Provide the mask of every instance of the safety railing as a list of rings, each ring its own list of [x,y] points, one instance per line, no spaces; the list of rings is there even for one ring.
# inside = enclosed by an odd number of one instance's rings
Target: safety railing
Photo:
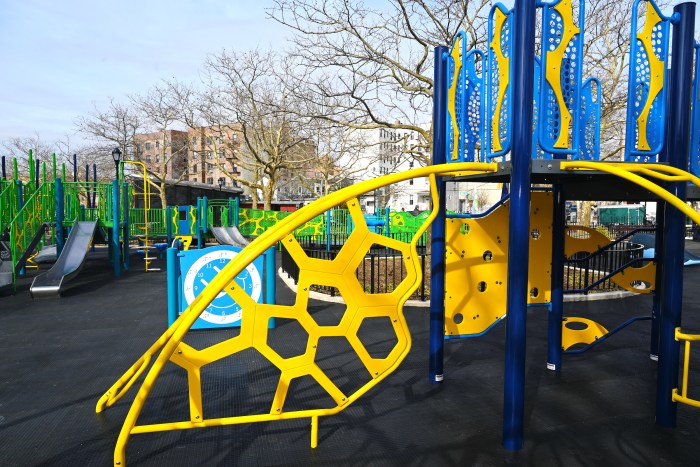
[[[168,217],[165,209],[161,208],[150,208],[148,211],[143,208],[130,208],[129,213],[129,225],[130,235],[134,236],[143,235],[146,223],[148,223],[148,231],[150,236],[163,236],[167,235],[167,227]]]
[[[4,232],[16,214],[18,209],[17,196],[17,186],[16,182],[3,179],[0,185],[1,190],[0,193],[0,228]]]
[[[675,331],[675,337],[676,341],[685,341],[682,377],[682,384],[680,392],[677,387],[673,389],[672,398],[673,402],[678,402],[695,407],[700,408],[700,400],[694,399],[688,397],[688,387],[690,358],[690,352],[691,342],[700,341],[700,334],[687,334],[682,332],[679,326]]]
[[[27,198],[22,207],[17,213],[10,224],[10,241],[12,254],[13,270],[17,267],[19,260],[32,242],[35,236],[45,222],[49,222],[53,220],[55,216],[55,183],[44,183],[32,195]]]

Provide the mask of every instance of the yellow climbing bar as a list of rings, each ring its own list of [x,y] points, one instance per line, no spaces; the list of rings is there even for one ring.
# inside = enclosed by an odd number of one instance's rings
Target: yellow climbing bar
[[[255,239],[224,267],[180,316],[98,401],[95,411],[100,412],[120,399],[146,370],[154,359],[131,405],[115,446],[114,465],[124,467],[126,446],[132,434],[300,418],[311,418],[311,447],[318,444],[318,417],[332,415],[344,409],[395,370],[410,350],[411,338],[403,312],[403,305],[420,283],[422,275],[416,244],[437,214],[439,204],[436,177],[453,173],[468,174],[496,172],[496,163],[457,163],[424,167],[367,181],[345,188],[320,199],[293,213]],[[277,387],[270,391],[273,395],[267,412],[248,415],[207,418],[204,408],[200,373],[201,367],[248,349],[255,349],[281,372]],[[429,177],[433,210],[408,244],[369,231],[357,200],[360,195],[391,184],[418,177]],[[236,276],[266,250],[281,240],[300,268],[297,298],[294,304],[289,306],[255,303],[235,281]],[[333,260],[323,260],[307,257],[293,236],[293,231],[316,216],[342,204],[347,205],[356,228]],[[185,369],[188,379],[189,405],[189,420],[185,420],[137,426],[137,421],[155,383],[168,361]],[[199,350],[183,343],[184,336],[206,307],[222,292],[230,295],[241,307],[241,327],[239,335]],[[343,392],[315,361],[319,339],[344,336],[367,371],[361,386],[349,395]],[[404,278],[391,293],[367,294],[360,285],[355,273],[372,245],[380,245],[397,251],[402,257],[405,274]],[[307,306],[310,287],[315,284],[336,287],[345,300],[346,310],[340,322],[335,326],[318,325],[308,312]],[[294,319],[307,333],[306,343],[302,355],[282,358],[268,342],[268,322],[271,317]],[[330,407],[286,411],[284,405],[292,380],[310,376],[330,397],[332,403]],[[377,319],[389,322],[396,343],[386,356],[371,356],[357,335],[362,323]]]
[[[676,341],[685,341],[681,391],[679,393],[678,388],[673,388],[672,399],[674,402],[678,402],[698,408],[700,408],[700,400],[693,399],[688,397],[688,383],[689,371],[690,349],[691,342],[700,341],[700,334],[684,334],[679,326],[675,331],[675,337]]]
[[[563,161],[560,166],[562,170],[595,170],[608,173],[627,180],[640,186],[655,194],[675,207],[697,224],[700,224],[700,214],[684,202],[657,184],[643,177],[639,174],[665,181],[688,182],[700,187],[700,178],[680,169],[668,166],[656,164],[615,163],[583,161]]]

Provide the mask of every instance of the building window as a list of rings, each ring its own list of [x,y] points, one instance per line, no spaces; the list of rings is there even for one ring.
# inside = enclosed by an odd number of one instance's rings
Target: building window
[[[160,149],[160,141],[156,141],[156,149]]]
[[[209,173],[213,172],[213,166],[214,168],[213,164],[207,164],[207,170]]]
[[[195,136],[193,137],[192,138],[192,144],[195,145],[197,144],[197,137]]]
[[[213,185],[213,177],[209,177],[206,179],[206,183],[212,185]]]
[[[197,164],[194,164],[192,170],[195,174],[197,171]]]
[[[148,142],[146,143],[145,144],[145,150],[151,150],[153,147],[152,143]]]
[[[213,157],[213,152],[211,151],[207,151],[207,159],[212,159]]]
[[[413,168],[414,167],[414,163],[415,162],[411,161],[409,163],[409,168]]]
[[[207,143],[208,145],[212,145],[213,141],[212,137],[207,137]]]
[[[238,140],[238,134],[235,134],[235,133],[231,136],[233,142],[237,142]]]
[[[413,195],[409,195],[409,205],[413,206],[414,204],[414,197]]]
[[[414,179],[410,179],[409,181],[409,185],[413,185],[414,183]]]

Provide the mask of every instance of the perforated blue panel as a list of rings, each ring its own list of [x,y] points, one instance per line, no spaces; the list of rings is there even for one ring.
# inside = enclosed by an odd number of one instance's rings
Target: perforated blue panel
[[[584,84],[581,91],[580,108],[578,115],[579,146],[578,153],[572,157],[576,160],[589,160],[596,161],[600,159],[600,125],[601,87],[598,78],[589,78]]]
[[[508,76],[510,76],[510,57],[512,21],[511,11],[499,3],[492,7],[489,17],[489,46],[487,56],[488,65],[487,70],[487,98],[485,126],[487,142],[486,146],[486,160],[489,161],[495,157],[503,156],[510,151],[511,137],[511,93],[512,87],[501,82],[499,75],[499,67],[498,58],[506,58],[508,65]],[[495,31],[495,23],[494,16],[499,11],[507,17],[500,31]],[[493,132],[492,124],[494,115],[499,107],[499,95],[503,96],[498,114],[497,135]],[[503,57],[498,57],[493,46],[495,33],[497,34],[496,41],[502,51]]]
[[[576,111],[580,105],[580,93],[582,77],[582,49],[583,33],[572,33],[577,26],[581,32],[584,28],[583,20],[584,10],[583,0],[576,4],[567,0],[560,0],[554,3],[543,5],[543,38],[542,67],[545,71],[554,67],[559,68],[557,89],[561,91],[562,103],[557,97],[552,83],[548,81],[546,73],[541,76],[541,111],[539,131],[539,142],[544,151],[562,155],[576,154],[578,146],[578,121]],[[562,113],[566,113],[566,118],[562,119]],[[567,38],[567,43],[561,42]]]
[[[466,113],[465,117],[466,123],[465,127],[461,133],[465,138],[465,148],[463,161],[484,161],[483,154],[485,152],[484,137],[484,95],[485,79],[484,66],[485,62],[484,55],[480,50],[473,50],[467,54],[464,65],[466,73],[465,86],[465,101]]]
[[[691,127],[691,141],[689,162],[690,168],[690,172],[697,176],[700,176],[700,44],[695,44],[695,74],[693,84]]]
[[[464,32],[460,32],[454,39],[448,58],[448,75],[446,84],[448,89],[447,122],[447,147],[446,162],[459,162],[464,151],[464,140],[458,136],[462,134],[462,128],[464,128],[465,112],[465,87],[464,83],[465,79],[465,73],[463,65],[464,53],[466,41],[466,37]],[[449,96],[449,91],[455,84],[456,80],[455,97],[453,102]],[[458,146],[455,159],[455,144],[459,145]]]
[[[538,132],[539,128],[540,101],[541,87],[541,63],[539,58],[535,56],[534,77],[534,85],[535,87],[533,95],[534,100],[533,113],[533,124],[532,131],[533,135],[532,140],[532,159],[550,159],[552,158],[551,154],[545,152],[539,144]]]
[[[663,146],[664,138],[666,90],[665,79],[668,58],[669,18],[662,15],[653,0],[635,0],[632,15],[632,37],[630,55],[627,119],[625,160],[632,162],[655,162]],[[638,27],[639,8],[641,1],[646,3],[647,13],[643,19],[643,28]],[[653,57],[648,52],[644,43],[653,50]]]

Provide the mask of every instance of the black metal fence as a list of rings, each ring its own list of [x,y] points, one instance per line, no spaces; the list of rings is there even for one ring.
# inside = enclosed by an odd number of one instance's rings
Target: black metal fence
[[[649,261],[643,258],[644,246],[625,240],[635,232],[628,232],[623,238],[594,253],[578,253],[565,261],[564,276],[564,294],[611,291],[621,289],[608,277],[626,267],[641,267]],[[399,252],[377,244],[372,247],[356,271],[356,276],[360,284],[367,293],[390,293],[406,276],[405,264]],[[330,250],[325,236],[297,238],[308,257],[333,261],[343,244],[337,240],[346,240],[347,236],[331,237]],[[421,284],[410,298],[424,301],[429,299],[430,267],[430,256],[424,243],[418,250],[423,276]],[[282,247],[281,256],[282,270],[297,283],[299,279],[299,267],[286,249]],[[339,294],[337,288],[320,285],[313,285],[312,290],[334,296]]]

